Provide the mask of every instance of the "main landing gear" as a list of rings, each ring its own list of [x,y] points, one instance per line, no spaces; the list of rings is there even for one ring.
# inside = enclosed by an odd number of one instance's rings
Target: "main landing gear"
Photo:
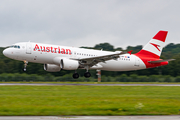
[[[90,71],[89,73],[88,71],[84,73],[84,77],[89,78],[91,76]],[[75,79],[78,79],[79,77],[79,75],[76,71],[73,75],[74,80]]]
[[[26,66],[27,68],[28,61],[24,60],[24,67],[23,71],[25,72],[26,70]]]
[[[84,77],[89,78],[91,75],[89,71],[88,73],[89,67],[90,66],[87,66],[85,67],[86,71],[84,74]]]

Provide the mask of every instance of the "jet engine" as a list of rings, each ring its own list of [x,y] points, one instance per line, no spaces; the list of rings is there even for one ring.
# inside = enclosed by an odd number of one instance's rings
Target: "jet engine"
[[[44,64],[44,70],[48,71],[49,72],[57,72],[61,70],[60,66],[53,64]]]
[[[75,60],[65,59],[61,59],[60,64],[61,69],[68,70],[76,70],[79,66],[79,62]]]

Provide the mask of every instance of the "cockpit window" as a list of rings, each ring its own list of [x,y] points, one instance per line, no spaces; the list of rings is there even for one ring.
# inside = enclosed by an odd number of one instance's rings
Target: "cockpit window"
[[[16,48],[20,49],[20,46],[18,45],[13,45],[9,47],[12,48]]]

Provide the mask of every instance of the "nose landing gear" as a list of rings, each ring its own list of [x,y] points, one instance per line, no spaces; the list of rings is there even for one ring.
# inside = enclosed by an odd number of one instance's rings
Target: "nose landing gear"
[[[24,60],[24,67],[23,71],[25,72],[26,70],[26,66],[27,68],[28,61]]]

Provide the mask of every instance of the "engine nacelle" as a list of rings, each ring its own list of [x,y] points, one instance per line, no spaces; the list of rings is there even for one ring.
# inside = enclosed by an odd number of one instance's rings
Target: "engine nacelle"
[[[53,64],[44,64],[44,70],[45,70],[49,72],[57,72],[61,70],[61,67],[57,65]]]
[[[76,70],[79,66],[79,62],[75,60],[65,59],[61,59],[60,65],[61,67],[61,69],[68,70]]]

